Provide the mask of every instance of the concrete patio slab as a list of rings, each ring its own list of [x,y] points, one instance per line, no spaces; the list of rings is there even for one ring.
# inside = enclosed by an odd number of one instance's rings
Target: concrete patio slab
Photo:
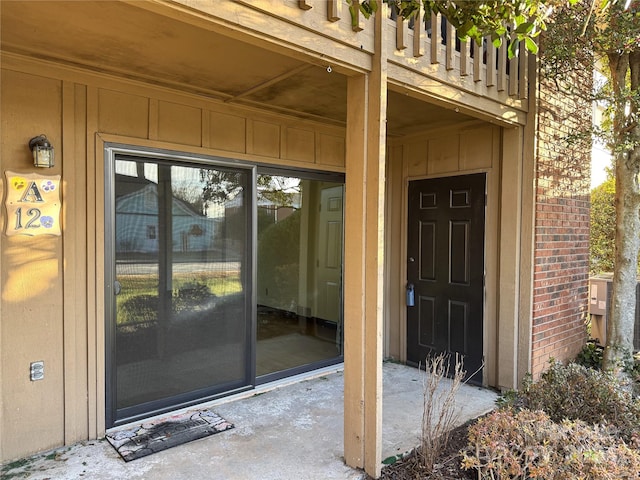
[[[304,379],[297,378],[259,389],[257,394],[244,398],[232,397],[204,405],[236,425],[234,429],[126,463],[105,440],[86,442],[25,459],[15,468],[3,467],[2,478],[40,480],[51,479],[62,480],[81,479],[104,480],[114,479],[185,480],[203,479],[212,480],[249,479],[272,480],[358,480],[366,477],[363,472],[346,466],[343,459],[343,373],[334,368]],[[424,372],[413,368],[386,362],[383,369],[383,458],[407,452],[419,444],[422,415]],[[489,390],[463,385],[457,397],[457,405],[460,409],[458,424],[485,413],[494,407],[497,394]]]

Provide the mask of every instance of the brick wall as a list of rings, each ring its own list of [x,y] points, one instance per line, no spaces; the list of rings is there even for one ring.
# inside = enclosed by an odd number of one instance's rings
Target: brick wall
[[[565,361],[574,358],[586,341],[585,323],[588,303],[589,252],[590,165],[591,157],[590,140],[577,138],[567,141],[567,136],[580,131],[582,127],[591,125],[591,108],[588,103],[573,95],[569,96],[560,92],[554,82],[539,79],[536,149],[537,160],[536,173],[534,274],[532,345],[532,361],[531,370],[535,378],[547,367],[549,358]]]

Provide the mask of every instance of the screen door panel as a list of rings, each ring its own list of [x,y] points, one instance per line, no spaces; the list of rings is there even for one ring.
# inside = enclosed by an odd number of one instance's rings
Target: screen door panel
[[[250,174],[246,171],[198,165],[179,165],[150,160],[123,157],[115,159],[113,253],[115,273],[114,291],[115,311],[112,327],[112,422],[167,408],[248,384],[250,375],[250,318],[247,251],[250,226]]]

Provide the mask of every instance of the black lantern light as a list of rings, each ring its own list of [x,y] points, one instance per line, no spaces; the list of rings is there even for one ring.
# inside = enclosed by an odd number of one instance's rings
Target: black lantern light
[[[40,135],[33,138],[29,141],[29,147],[32,152],[34,164],[35,167],[50,168],[54,166],[54,148],[45,135]]]

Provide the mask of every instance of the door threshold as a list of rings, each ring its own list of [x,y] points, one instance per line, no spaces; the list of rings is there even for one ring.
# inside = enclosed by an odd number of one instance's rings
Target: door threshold
[[[248,398],[268,392],[279,388],[324,376],[344,371],[344,362],[336,364],[276,380],[256,386],[255,388],[247,390],[212,400],[206,402],[198,405],[199,408],[208,408]]]
[[[142,422],[150,422],[170,416],[177,415],[196,409],[208,409],[216,406],[249,398],[286,386],[344,371],[344,362],[303,373],[302,373],[267,383],[232,394],[215,399],[162,413],[151,417],[147,417],[142,420],[135,420],[106,429],[106,433],[130,427],[130,425]]]
[[[149,422],[172,415],[178,415],[196,409],[208,409],[220,405],[248,398],[268,392],[286,386],[308,380],[344,371],[344,362],[307,372],[306,372],[259,385],[254,388],[249,388],[237,393],[200,403],[195,404],[146,418],[143,420],[136,420],[109,428],[105,431],[109,432],[126,428],[132,424],[143,422]]]

